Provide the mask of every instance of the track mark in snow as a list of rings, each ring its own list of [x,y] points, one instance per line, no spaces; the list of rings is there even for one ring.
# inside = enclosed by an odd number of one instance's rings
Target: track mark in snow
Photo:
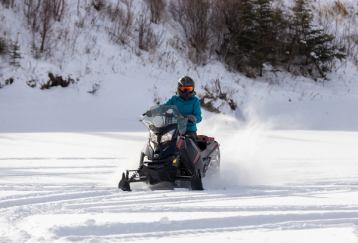
[[[30,161],[34,160],[34,161],[53,160],[80,160],[84,161],[89,160],[120,160],[124,158],[118,157],[0,157],[0,161],[12,161],[16,160],[21,161]]]
[[[243,230],[260,229],[266,229],[295,230],[317,228],[326,228],[341,224],[349,224],[353,225],[358,223],[358,212],[334,213],[309,213],[305,214],[291,213],[280,215],[274,215],[242,216],[214,218],[169,221],[165,224],[160,221],[143,223],[118,223],[98,225],[85,225],[73,227],[63,226],[65,227],[57,227],[51,230],[58,238],[74,239],[84,237],[89,235],[94,236],[111,236],[116,239],[151,238],[174,236],[193,235],[211,233],[216,233],[231,232]]]
[[[73,200],[84,199],[103,196],[108,195],[111,193],[109,192],[104,191],[102,192],[71,192],[56,194],[57,195],[30,197],[22,199],[16,199],[4,200],[0,201],[0,209],[16,206],[32,205],[37,204],[48,203],[57,202],[61,202]]]

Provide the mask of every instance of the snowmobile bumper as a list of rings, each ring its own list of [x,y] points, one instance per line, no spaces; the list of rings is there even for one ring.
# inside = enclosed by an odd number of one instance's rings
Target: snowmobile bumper
[[[192,175],[182,176],[184,175],[179,176],[179,170],[176,163],[176,159],[168,159],[164,161],[146,161],[142,163],[140,167],[136,170],[128,170],[122,174],[122,178],[118,185],[119,189],[126,191],[131,191],[130,183],[137,182],[144,182],[150,185],[157,185],[161,183],[168,183],[176,187],[178,181],[186,181],[191,182],[191,188],[194,190],[203,190],[201,179],[201,174],[200,169]]]
[[[118,185],[118,187],[124,191],[131,191],[130,187],[130,183],[137,182],[145,182],[152,185],[163,182],[167,182],[174,183],[177,178],[177,167],[171,163],[160,163],[153,162],[149,163],[143,163],[138,170],[128,170],[122,174],[122,178]]]
[[[163,165],[157,166],[159,165],[153,166],[154,165],[147,166],[143,165],[138,172],[144,176],[145,177],[146,177],[148,183],[152,185],[161,182],[174,182],[176,178],[177,171],[177,167],[176,167],[171,164],[165,164],[167,165]]]

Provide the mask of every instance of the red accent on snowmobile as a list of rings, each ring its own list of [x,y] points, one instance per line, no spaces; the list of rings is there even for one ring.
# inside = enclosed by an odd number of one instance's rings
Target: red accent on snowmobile
[[[215,138],[214,137],[210,137],[205,135],[197,135],[197,139],[195,140],[202,142],[208,142],[215,141]]]
[[[195,157],[194,161],[192,162],[195,164],[199,161],[200,157],[200,153],[198,152]]]
[[[184,138],[180,137],[178,141],[177,140],[176,148],[179,149],[183,146],[184,142]]]

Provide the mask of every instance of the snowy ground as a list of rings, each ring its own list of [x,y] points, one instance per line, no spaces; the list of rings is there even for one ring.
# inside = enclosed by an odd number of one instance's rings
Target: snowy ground
[[[135,167],[139,152],[144,144],[146,132],[68,133],[0,133],[0,242],[116,242],[121,241],[162,242],[214,242],[218,240],[229,242],[346,242],[358,242],[358,152],[356,148],[358,141],[358,132],[286,130],[269,131],[258,126],[249,126],[239,131],[213,129],[209,132],[220,140],[222,152],[222,167],[221,178],[216,181],[205,181],[206,190],[199,192],[177,189],[170,191],[150,191],[143,185],[138,185],[131,193],[117,190],[116,185],[120,172],[125,168]]]

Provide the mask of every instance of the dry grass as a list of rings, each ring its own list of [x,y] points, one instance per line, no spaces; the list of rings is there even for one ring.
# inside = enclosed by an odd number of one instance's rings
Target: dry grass
[[[350,10],[353,8],[346,2],[341,0],[337,0],[332,3],[320,6],[319,11],[319,22],[325,29],[329,29],[332,34],[336,37],[335,42],[338,46],[344,46],[348,59],[352,60],[358,66],[358,37],[357,30],[358,32],[357,24],[358,26],[356,13]]]
[[[348,8],[345,3],[344,4],[341,0],[337,0],[333,3],[331,3],[320,6],[318,10],[319,10],[319,16],[320,18],[324,17],[329,18],[335,17],[333,18],[342,18],[349,17],[350,13],[349,14]]]
[[[336,0],[334,4],[334,8],[333,8],[335,12],[342,16],[348,16],[349,14],[348,10],[347,9],[347,8],[344,3],[343,4],[340,0]]]

